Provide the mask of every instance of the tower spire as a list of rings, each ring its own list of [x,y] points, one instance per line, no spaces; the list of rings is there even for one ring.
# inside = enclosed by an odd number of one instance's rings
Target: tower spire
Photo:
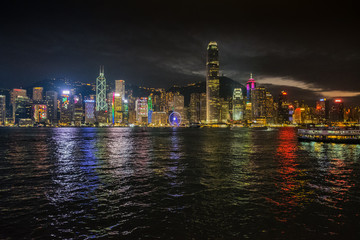
[[[250,79],[253,79],[253,76],[251,72],[250,75]]]

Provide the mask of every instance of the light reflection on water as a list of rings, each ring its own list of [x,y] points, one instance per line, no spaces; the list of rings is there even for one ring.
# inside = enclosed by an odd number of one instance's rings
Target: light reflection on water
[[[360,218],[359,166],[360,145],[301,142],[297,142],[295,128],[282,128],[271,131],[257,131],[245,129],[158,129],[104,128],[0,129],[1,138],[0,151],[1,217],[0,238],[59,238],[63,239],[80,238],[170,239],[240,239],[244,238],[263,239],[302,239],[355,238],[359,236]]]

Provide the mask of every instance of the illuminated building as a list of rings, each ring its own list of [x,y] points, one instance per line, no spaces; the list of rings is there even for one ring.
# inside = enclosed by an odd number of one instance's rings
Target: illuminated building
[[[6,96],[4,95],[0,95],[0,125],[5,125],[6,121]]]
[[[279,96],[278,107],[278,123],[282,124],[286,124],[290,123],[290,121],[289,108],[290,104],[288,100],[287,92],[283,91],[282,90]]]
[[[189,113],[190,111],[190,122],[192,123],[196,123],[205,122],[206,120],[206,94],[204,93],[191,93],[190,98]]]
[[[70,102],[70,91],[68,90],[64,90],[62,93],[61,97],[60,106],[60,124],[64,126],[69,126],[71,125],[72,117],[72,106]]]
[[[206,112],[206,121],[209,123],[215,123],[219,121],[220,114],[219,109],[219,64],[218,47],[216,42],[209,42],[207,50],[207,60],[206,67],[207,65],[206,86],[206,105],[207,103]]]
[[[229,119],[230,121],[230,103],[229,101],[222,98],[220,98],[220,122],[224,123],[228,122]]]
[[[11,89],[10,96],[10,105],[12,108],[13,123],[14,121],[15,123],[15,115],[16,107],[15,102],[18,96],[19,97],[27,97],[27,93],[26,90],[22,89],[13,89],[12,91]]]
[[[256,83],[254,79],[253,78],[252,74],[251,72],[250,77],[246,85],[247,95],[247,101],[251,102],[251,93],[256,87]]]
[[[241,88],[235,88],[233,92],[232,105],[232,120],[237,121],[243,120],[244,118],[244,113],[245,107],[243,94]]]
[[[31,117],[32,107],[30,101],[30,99],[26,96],[18,96],[15,100],[14,107],[15,105],[15,112],[14,110],[15,116],[15,124],[19,124],[20,120],[23,119],[30,119],[31,122]]]
[[[54,91],[46,91],[46,95],[47,107],[48,118],[51,124],[55,124],[57,123],[58,113],[58,93]]]
[[[136,118],[136,122],[141,123],[148,123],[148,100],[146,97],[142,97],[142,98],[137,99],[135,103]]]
[[[258,87],[254,89],[251,89],[251,94],[252,114],[252,119],[258,121],[261,119],[263,122],[265,118],[266,120],[266,91],[264,87]]]
[[[106,79],[104,75],[104,68],[102,65],[100,68],[100,73],[96,80],[96,111],[107,111],[106,94]]]
[[[153,106],[152,102],[152,98],[153,94],[151,94],[148,98],[148,123],[151,123],[152,121]]]
[[[83,109],[82,98],[79,96],[75,95],[73,99],[73,119],[75,126],[80,126],[83,120]]]
[[[342,100],[343,99],[334,99],[334,100],[331,107],[330,114],[330,120],[333,122],[343,122],[344,120],[344,104]]]
[[[250,122],[252,119],[252,106],[251,102],[248,102],[247,100],[245,107],[245,111],[244,120],[247,120],[245,121]]]
[[[168,121],[168,114],[165,112],[155,112],[155,110],[152,114],[152,121],[151,123],[156,126],[163,126],[167,125]]]
[[[43,88],[41,87],[34,87],[33,90],[33,97],[32,99],[36,101],[40,101],[43,100]]]
[[[112,123],[116,125],[119,125],[121,122],[122,124],[123,117],[123,113],[124,111],[123,106],[123,102],[124,102],[121,97],[121,94],[116,92],[114,92],[113,94],[112,92],[111,111],[111,115]]]
[[[185,119],[184,108],[184,96],[177,92],[177,93],[174,94],[173,99],[173,111],[177,112],[181,115],[182,119],[183,124]]]
[[[33,104],[33,119],[35,123],[42,123],[46,122],[48,118],[47,115],[47,105],[43,104]]]
[[[323,98],[316,102],[316,116],[318,117],[319,121],[320,122],[324,123],[325,122],[329,119],[329,110],[330,112],[329,105],[329,100],[325,99],[327,98]]]
[[[119,94],[120,99],[123,100],[125,99],[125,81],[123,80],[115,80],[115,92]]]
[[[95,113],[95,102],[94,98],[89,98],[91,99],[87,99],[83,102],[85,102],[85,124],[94,124],[96,122]]]
[[[273,123],[274,121],[274,102],[272,94],[270,92],[266,92],[265,110],[265,115],[267,124],[268,123]]]

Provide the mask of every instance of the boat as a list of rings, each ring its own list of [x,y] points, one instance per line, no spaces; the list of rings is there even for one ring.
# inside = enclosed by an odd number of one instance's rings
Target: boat
[[[298,139],[301,141],[313,141],[320,142],[341,143],[347,143],[360,144],[360,131],[359,129],[347,128],[310,128],[306,129],[298,129]]]

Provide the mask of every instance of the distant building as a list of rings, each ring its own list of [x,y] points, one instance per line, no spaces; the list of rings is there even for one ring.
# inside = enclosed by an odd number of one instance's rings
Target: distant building
[[[167,125],[168,121],[168,114],[165,112],[155,112],[155,110],[152,114],[152,119],[151,123],[156,126],[163,126]]]
[[[138,98],[135,103],[136,121],[137,123],[146,124],[148,123],[148,98],[144,97],[140,97],[142,98]]]
[[[186,118],[184,110],[184,96],[177,92],[177,93],[174,94],[173,99],[174,97],[173,103],[174,101],[174,110],[172,111],[178,112],[180,114],[183,124],[186,120]]]
[[[60,106],[60,124],[63,126],[69,126],[71,125],[72,117],[72,106],[70,96],[70,91],[66,90],[65,89],[62,93],[61,97]]]
[[[33,97],[32,99],[36,101],[40,101],[43,100],[43,88],[41,87],[34,87],[33,90]]]
[[[247,95],[246,95],[248,103],[249,102],[251,102],[252,92],[256,87],[256,83],[254,79],[253,78],[252,74],[251,72],[250,77],[246,85]]]
[[[32,118],[34,123],[46,123],[48,120],[48,116],[47,105],[45,104],[33,104],[33,114]]]
[[[256,88],[251,90],[251,94],[252,114],[252,119],[257,121],[266,119],[266,91],[264,87],[258,87]]]
[[[316,102],[316,115],[318,118],[319,122],[324,123],[328,120],[329,120],[330,107],[329,106],[329,100],[325,98],[323,98]]]
[[[286,124],[290,123],[290,119],[289,108],[290,104],[288,100],[288,97],[287,92],[283,91],[282,90],[279,96],[278,107],[278,123],[282,124]]]
[[[19,96],[15,99],[14,108],[15,120],[15,124],[19,124],[20,120],[23,119],[30,119],[31,121],[32,106],[30,100],[27,96]]]
[[[54,91],[46,91],[47,110],[48,114],[48,119],[50,123],[54,125],[57,124],[58,106],[58,93]]]
[[[222,98],[220,98],[220,103],[220,118],[219,122],[226,123],[230,120],[230,103],[229,101]]]
[[[232,105],[232,120],[236,121],[240,121],[244,119],[245,103],[243,94],[241,88],[235,88],[233,92]]]
[[[125,98],[125,81],[123,80],[115,80],[115,93],[118,93],[121,100],[124,100]]]
[[[207,123],[214,123],[219,122],[220,118],[219,113],[220,115],[219,103],[220,99],[219,98],[219,58],[218,47],[216,42],[209,42],[207,50],[207,60],[206,67],[207,65],[206,85],[206,100],[207,108],[206,112],[207,116],[206,119]]]
[[[104,75],[104,66],[100,67],[100,73],[96,80],[96,111],[107,111],[108,109],[106,101],[106,79]]]
[[[81,125],[83,121],[83,108],[82,97],[77,95],[75,95],[73,99],[73,117],[74,125],[77,126],[81,126]]]
[[[4,95],[0,95],[0,125],[5,125],[6,123],[6,96]]]
[[[343,99],[334,99],[331,107],[330,114],[330,121],[335,122],[343,122],[344,120],[344,104],[342,100]]]
[[[85,124],[94,124],[96,122],[95,111],[95,99],[93,98],[89,98],[91,99],[87,99],[83,102],[85,102]]]
[[[273,123],[275,122],[274,107],[274,100],[272,94],[270,92],[266,92],[265,108],[265,112],[266,122],[269,123]]]
[[[12,109],[13,123],[15,123],[15,118],[16,106],[15,102],[18,97],[27,97],[27,93],[26,90],[22,89],[14,89],[10,91],[10,105]]]

